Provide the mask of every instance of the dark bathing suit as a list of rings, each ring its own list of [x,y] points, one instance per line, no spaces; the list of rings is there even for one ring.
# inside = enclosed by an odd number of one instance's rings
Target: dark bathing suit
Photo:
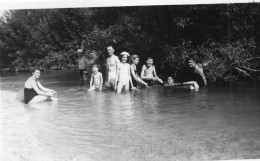
[[[131,74],[132,82],[134,87],[137,87],[138,83],[137,82],[132,75],[132,72]],[[134,72],[136,76],[138,76],[137,73],[136,68],[132,65],[134,68]]]
[[[34,97],[38,95],[34,89],[32,88],[24,88],[24,100],[25,104],[28,104]]]

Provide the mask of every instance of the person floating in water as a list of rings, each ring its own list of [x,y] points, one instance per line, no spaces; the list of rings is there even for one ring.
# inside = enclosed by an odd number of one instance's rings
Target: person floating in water
[[[117,56],[114,55],[114,50],[113,45],[112,47],[111,45],[107,47],[107,52],[109,56],[107,59],[106,66],[107,67],[106,74],[106,80],[105,84],[108,88],[112,86],[115,91],[117,87],[117,80],[118,70],[118,66],[120,62]]]
[[[148,83],[145,82],[138,76],[136,67],[139,62],[139,56],[137,55],[132,55],[131,58],[131,62],[132,62],[130,67],[131,71],[131,75],[132,81],[134,86],[137,87],[140,85],[144,85],[144,86],[148,87]]]
[[[204,65],[195,63],[194,60],[190,59],[189,62],[189,66],[194,69],[194,72],[200,76],[203,80],[204,85],[206,86],[207,85],[207,81],[203,71],[203,66],[207,65],[205,63]]]
[[[163,85],[166,86],[172,86],[170,87],[174,86],[178,86],[189,85],[189,88],[192,90],[198,90],[199,88],[199,86],[196,81],[191,81],[180,83],[176,83],[174,82],[172,77],[168,77],[167,82]]]
[[[40,76],[40,70],[38,69],[34,69],[32,72],[32,76],[28,78],[26,82],[25,81],[24,94],[24,101],[26,104],[31,103],[35,103],[44,101],[49,100],[57,100],[56,95],[57,97],[57,93],[54,90],[43,87],[39,81],[38,80]]]
[[[78,68],[80,80],[86,80],[87,78],[86,76],[87,72],[86,68],[87,62],[87,60],[84,54],[83,55],[83,51],[82,49],[78,49],[77,53],[79,54],[78,64]]]
[[[92,71],[90,83],[90,87],[88,91],[99,90],[101,91],[102,89],[103,80],[102,73],[101,74],[98,70],[98,67],[95,63],[92,67]]]
[[[141,78],[147,83],[149,84],[147,85],[151,85],[157,82],[158,83],[164,84],[163,83],[162,79],[159,78],[156,73],[155,66],[153,64],[153,59],[148,57],[146,61],[146,65],[143,65],[141,73]]]
[[[123,52],[120,54],[122,57],[120,65],[119,63],[118,72],[118,79],[117,92],[115,93],[121,93],[121,91],[123,87],[128,91],[129,89],[129,82],[131,86],[131,89],[135,89],[135,87],[133,85],[130,73],[130,64],[128,63],[127,62],[128,57],[130,56],[129,53],[125,52]]]

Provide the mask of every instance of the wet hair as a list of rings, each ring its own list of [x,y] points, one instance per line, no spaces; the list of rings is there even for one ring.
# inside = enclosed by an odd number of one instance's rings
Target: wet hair
[[[131,56],[131,65],[133,63],[135,59],[139,58],[139,56],[135,54]]]
[[[114,46],[110,44],[108,44],[107,47],[108,49],[108,47],[112,47],[114,50]]]
[[[147,57],[146,61],[150,60],[149,59],[153,60],[153,58],[149,57]]]
[[[31,67],[33,68],[29,68],[31,69],[29,70],[32,75],[36,70],[38,70],[40,71],[40,68],[36,67]]]
[[[92,68],[97,67],[95,68],[99,68],[100,67],[96,64],[94,64],[93,63]]]

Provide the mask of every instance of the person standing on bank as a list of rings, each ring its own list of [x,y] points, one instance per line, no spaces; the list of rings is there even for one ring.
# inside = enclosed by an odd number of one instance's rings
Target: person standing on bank
[[[111,46],[107,46],[107,52],[109,56],[107,59],[106,66],[107,67],[106,74],[106,79],[105,86],[109,88],[113,87],[114,90],[116,90],[117,86],[117,80],[118,70],[118,66],[120,62],[117,56],[114,55],[114,50],[113,46],[109,45]]]
[[[54,90],[43,87],[39,81],[38,80],[40,76],[40,70],[38,69],[33,69],[32,72],[32,76],[28,78],[26,82],[25,81],[24,94],[24,100],[25,104],[32,103],[36,103],[48,100],[57,100],[56,95],[57,97],[57,93]]]
[[[82,49],[78,49],[77,53],[79,54],[78,65],[78,69],[80,80],[86,80],[87,77],[83,75],[86,75],[87,71],[86,70],[87,60],[84,54],[83,55],[83,51]]]

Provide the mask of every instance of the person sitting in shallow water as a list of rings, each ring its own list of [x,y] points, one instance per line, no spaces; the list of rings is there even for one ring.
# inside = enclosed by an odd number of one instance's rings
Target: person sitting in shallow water
[[[192,90],[198,90],[199,88],[199,86],[196,81],[191,81],[180,83],[174,83],[173,78],[172,77],[168,77],[167,81],[168,82],[163,85],[166,86],[176,86],[189,85],[189,88]]]
[[[49,100],[57,100],[56,96],[57,94],[54,90],[43,87],[39,81],[38,80],[40,76],[40,70],[38,69],[34,69],[32,73],[32,76],[28,78],[26,82],[25,81],[24,94],[24,101],[26,104],[31,103],[35,103],[44,101]]]

